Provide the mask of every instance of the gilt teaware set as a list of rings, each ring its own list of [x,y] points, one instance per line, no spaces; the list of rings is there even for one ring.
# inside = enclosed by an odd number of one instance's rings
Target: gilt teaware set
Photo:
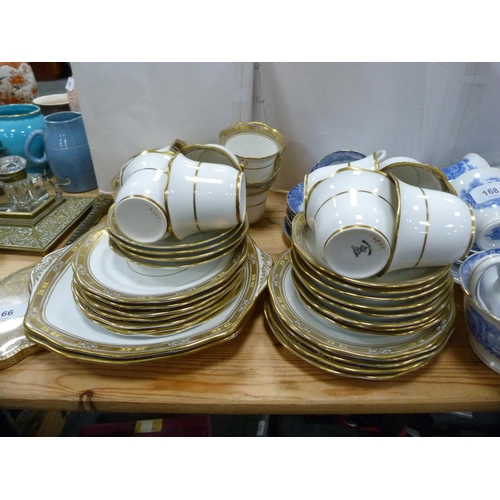
[[[219,133],[219,144],[190,144],[178,139],[165,148],[142,151],[123,164],[115,182],[117,194],[107,220],[69,247],[48,255],[31,279],[33,292],[25,321],[31,340],[65,356],[101,363],[131,363],[188,354],[237,336],[263,290],[268,289],[264,310],[267,324],[280,343],[307,362],[323,370],[346,377],[380,380],[395,377],[426,365],[444,348],[454,328],[456,316],[453,288],[456,280],[464,289],[467,321],[474,350],[487,365],[500,372],[500,309],[497,305],[500,219],[496,204],[500,193],[500,175],[475,153],[442,170],[409,157],[388,157],[385,149],[366,154],[343,149],[322,157],[287,195],[287,208],[282,230],[292,243],[274,262],[248,235],[248,226],[262,219],[267,195],[281,168],[285,141],[283,133],[260,122],[234,123]]]

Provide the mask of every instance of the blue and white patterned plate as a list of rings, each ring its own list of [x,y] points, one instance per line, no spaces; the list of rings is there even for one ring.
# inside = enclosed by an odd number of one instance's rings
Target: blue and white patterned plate
[[[347,150],[340,150],[329,154],[324,157],[315,164],[311,170],[311,172],[317,169],[330,165],[350,162],[362,159],[367,156],[359,152]]]
[[[287,203],[289,208],[293,213],[294,215],[302,211],[303,211],[304,195],[304,182],[298,184],[291,189],[287,195]]]
[[[288,223],[287,225],[286,219],[283,223],[283,232],[286,237],[291,240],[291,228]]]

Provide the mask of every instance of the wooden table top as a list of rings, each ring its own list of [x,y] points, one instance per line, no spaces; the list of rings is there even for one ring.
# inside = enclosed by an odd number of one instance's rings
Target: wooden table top
[[[305,414],[406,413],[460,411],[500,411],[500,376],[482,363],[470,347],[462,307],[462,291],[455,284],[458,313],[455,331],[444,350],[425,367],[388,381],[369,381],[345,378],[327,373],[305,362],[279,344],[266,324],[262,310],[264,296],[259,299],[254,314],[237,337],[229,341],[186,356],[129,365],[103,365],[74,360],[46,351],[28,357],[0,372],[0,407],[8,409],[35,409],[81,411],[250,414]],[[261,249],[275,258],[291,245],[281,232],[286,206],[286,192],[270,192],[264,217],[250,228],[250,234]],[[38,262],[41,257],[0,253],[0,279],[21,268]]]

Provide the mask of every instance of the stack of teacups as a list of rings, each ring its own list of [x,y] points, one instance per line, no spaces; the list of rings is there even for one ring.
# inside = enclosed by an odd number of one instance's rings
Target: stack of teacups
[[[226,230],[244,222],[246,207],[246,194],[245,175],[239,168],[239,164],[232,154],[220,145],[204,145],[185,146],[181,144],[180,149],[164,151],[145,151],[130,160],[122,169],[120,176],[120,185],[115,202],[115,213],[116,223],[121,232],[132,240],[142,243],[153,243],[171,235],[181,240],[194,233],[218,230]],[[224,159],[224,163],[201,161],[207,158]]]
[[[469,205],[458,197],[436,168],[430,166],[401,162],[381,170],[349,167],[336,170],[328,177],[319,178],[316,174],[325,168],[307,175],[304,182],[304,194],[306,222],[315,233],[317,249],[331,270],[341,276],[360,279],[405,268],[418,267],[446,266],[467,255],[473,243],[475,227],[474,215]],[[441,189],[429,189],[403,181],[402,177],[412,182],[408,171],[417,171],[425,183]]]
[[[253,224],[260,220],[264,213],[269,189],[274,182],[281,168],[281,156],[284,150],[286,143],[282,132],[261,122],[238,122],[231,125],[219,133],[220,143],[237,156],[245,173],[246,183],[246,206],[249,223]]]
[[[500,248],[500,169],[491,167],[481,156],[471,152],[458,162],[448,167],[443,170],[449,182],[455,189],[459,197],[472,206],[476,220],[476,226],[475,246],[481,250]]]

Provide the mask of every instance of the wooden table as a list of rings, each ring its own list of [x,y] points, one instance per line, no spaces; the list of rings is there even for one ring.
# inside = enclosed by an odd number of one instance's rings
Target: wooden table
[[[101,365],[72,360],[47,351],[31,356],[0,372],[0,407],[7,409],[35,409],[48,410],[162,413],[287,414],[406,413],[458,411],[500,411],[500,375],[492,371],[479,360],[470,347],[463,314],[461,289],[455,284],[458,316],[455,330],[446,348],[426,367],[389,381],[368,381],[344,378],[324,372],[303,361],[280,345],[266,325],[262,311],[263,298],[258,302],[255,314],[235,339],[188,356],[129,365]],[[260,248],[275,258],[290,245],[281,231],[286,205],[285,192],[270,192],[265,216],[249,232]],[[0,278],[23,267],[39,261],[40,257],[9,254],[0,254]]]

